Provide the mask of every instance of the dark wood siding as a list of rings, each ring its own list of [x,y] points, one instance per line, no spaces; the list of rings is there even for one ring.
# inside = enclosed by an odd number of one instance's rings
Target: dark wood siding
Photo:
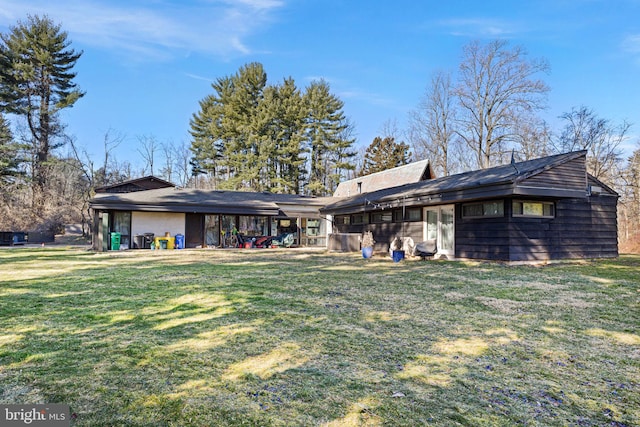
[[[505,203],[505,211],[503,217],[490,218],[462,218],[462,204],[457,204],[455,208],[456,221],[455,226],[455,256],[461,258],[496,260],[509,260],[509,245],[510,239],[508,228],[508,216],[510,216],[511,208],[510,203]]]
[[[510,249],[509,260],[514,261],[545,260],[607,258],[618,256],[617,240],[616,197],[593,197],[586,199],[569,199],[556,201],[555,206],[556,214],[555,218],[547,219],[512,217],[510,225]]]
[[[520,182],[519,185],[543,188],[555,188],[570,189],[582,191],[586,191],[587,185],[587,179],[585,161],[585,157],[580,157],[542,172],[527,179]]]
[[[514,261],[540,261],[545,260],[607,258],[618,256],[617,235],[616,198],[608,196],[594,197],[587,199],[565,199],[555,201],[555,218],[529,218],[512,216],[512,199],[507,199],[505,205],[505,216],[500,218],[463,219],[461,215],[461,205],[456,205],[456,257],[478,259]]]
[[[540,261],[566,259],[576,259],[609,258],[618,256],[617,231],[617,197],[608,195],[576,199],[562,199],[554,201],[555,213],[554,218],[541,218],[513,217],[512,212],[512,198],[505,198],[504,217],[492,218],[462,218],[462,204],[455,204],[455,256],[461,258],[512,261]],[[376,241],[375,252],[387,251],[392,240],[397,236],[410,237],[417,243],[423,240],[423,222],[406,222],[403,233],[402,224],[396,223],[354,225],[334,225],[334,231],[344,233],[361,233],[366,230],[371,230]]]

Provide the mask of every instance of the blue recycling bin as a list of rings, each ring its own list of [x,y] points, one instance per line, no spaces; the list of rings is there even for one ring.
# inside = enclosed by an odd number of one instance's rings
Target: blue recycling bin
[[[178,249],[184,249],[185,247],[185,236],[181,234],[177,234],[176,236],[175,234],[175,248]]]

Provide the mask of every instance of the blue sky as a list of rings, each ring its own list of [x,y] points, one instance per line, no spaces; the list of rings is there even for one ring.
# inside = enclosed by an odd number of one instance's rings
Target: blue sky
[[[324,78],[344,104],[344,112],[354,124],[359,145],[366,146],[381,132],[384,122],[395,121],[399,129],[405,129],[409,111],[416,109],[433,72],[440,70],[455,70],[461,61],[462,47],[472,40],[488,41],[499,37],[526,48],[532,58],[544,57],[550,62],[551,72],[543,78],[552,87],[543,117],[554,127],[560,127],[559,115],[583,104],[595,110],[599,116],[620,124],[624,119],[634,124],[627,149],[635,148],[640,136],[640,0],[425,1],[293,0],[0,0],[0,29],[1,33],[29,14],[48,15],[68,33],[74,49],[85,51],[76,66],[77,82],[86,95],[63,115],[69,133],[96,158],[101,158],[104,136],[109,130],[126,138],[114,153],[119,161],[143,164],[137,146],[139,137],[153,136],[160,142],[189,143],[189,120],[199,107],[198,102],[213,91],[210,85],[216,78],[233,74],[246,62],[261,61],[272,83],[291,76],[302,89],[314,79]]]

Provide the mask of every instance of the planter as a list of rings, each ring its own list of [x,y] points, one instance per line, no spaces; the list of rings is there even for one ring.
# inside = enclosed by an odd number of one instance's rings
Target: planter
[[[373,253],[373,247],[364,247],[363,246],[362,251],[363,258],[367,259],[372,257]]]
[[[392,251],[392,257],[394,262],[399,262],[405,258],[405,251],[403,250],[396,250]]]

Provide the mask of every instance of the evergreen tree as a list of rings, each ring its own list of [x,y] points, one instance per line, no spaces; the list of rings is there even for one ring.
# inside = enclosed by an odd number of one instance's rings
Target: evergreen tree
[[[2,191],[13,181],[22,174],[19,168],[22,161],[19,156],[20,146],[14,142],[9,126],[3,115],[0,115],[0,191]]]
[[[356,154],[349,151],[354,141],[344,138],[344,133],[348,126],[347,121],[342,110],[344,103],[330,92],[329,84],[323,80],[310,83],[305,94],[305,100],[308,107],[307,130],[307,142],[309,149],[309,176],[306,191],[312,195],[328,195],[336,184],[334,171],[341,166],[345,158],[352,157]]]
[[[54,24],[48,17],[29,16],[26,22],[20,22],[7,33],[0,35],[0,104],[5,111],[25,118],[30,132],[33,182],[33,206],[36,212],[42,209],[46,193],[46,188],[50,164],[49,159],[52,151],[64,143],[55,140],[62,135],[63,127],[59,119],[59,111],[72,106],[83,94],[72,80],[77,76],[72,70],[82,53],[69,48],[70,44],[66,32],[62,31],[60,25]]]
[[[231,139],[231,133],[226,129],[228,121],[225,117],[225,107],[229,104],[233,91],[233,81],[231,77],[223,77],[212,84],[215,94],[206,96],[200,103],[200,111],[194,114],[190,122],[192,141],[190,149],[193,154],[191,162],[193,176],[207,174],[215,181],[226,172],[222,167],[222,156],[225,149],[225,140]]]
[[[195,174],[206,173],[215,175],[221,188],[298,194],[305,191],[311,194],[324,195],[331,191],[340,179],[341,171],[354,168],[348,160],[356,154],[349,151],[354,141],[348,137],[349,126],[342,112],[342,102],[329,92],[326,82],[313,82],[304,94],[297,88],[292,78],[285,79],[280,85],[266,85],[266,74],[261,64],[252,63],[240,68],[234,76],[218,79],[212,86],[215,93],[204,98],[200,103],[200,110],[190,119],[192,140],[190,149],[193,154],[192,166]],[[308,169],[312,183],[306,181]]]
[[[298,194],[301,190],[305,172],[304,167],[305,162],[303,145],[306,113],[301,94],[291,77],[283,81],[282,85],[268,87],[265,91],[264,101],[261,106],[260,118],[265,124],[260,162],[265,166],[262,176],[268,190],[278,193],[285,193]]]
[[[382,171],[410,163],[411,153],[409,152],[410,146],[402,142],[396,142],[394,137],[385,137],[384,139],[380,137],[376,137],[366,150],[365,155],[363,169],[361,175],[366,175]]]
[[[256,123],[257,111],[262,99],[267,77],[261,64],[253,63],[242,67],[234,76],[221,78],[211,85],[216,93],[208,96],[200,102],[200,111],[193,115],[191,122],[191,134],[193,138],[191,148],[194,155],[193,164],[195,172],[213,174],[220,179],[220,187],[228,189],[258,189],[260,163],[258,161],[260,146],[260,128]]]
[[[256,119],[266,84],[267,76],[261,64],[257,63],[252,63],[242,67],[234,77],[233,86],[233,92],[229,103],[225,105],[225,126],[230,132],[230,137],[226,142],[224,150],[224,163],[231,173],[227,180],[221,187],[238,190],[243,189],[261,191],[259,180],[261,166],[259,162],[260,156],[260,143],[264,129],[260,126]]]

